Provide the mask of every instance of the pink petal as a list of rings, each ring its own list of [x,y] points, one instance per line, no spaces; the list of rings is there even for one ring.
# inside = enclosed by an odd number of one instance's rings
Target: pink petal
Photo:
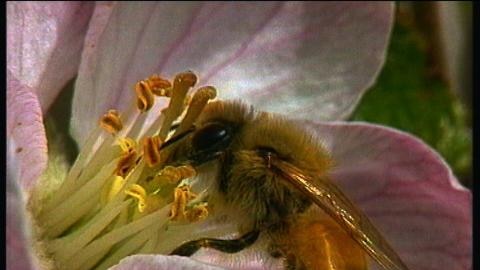
[[[271,270],[275,269],[280,270],[285,268],[283,259],[274,259],[268,252],[268,244],[269,242],[258,239],[252,246],[237,253],[230,254],[221,252],[213,249],[201,249],[191,257],[200,261],[206,262],[233,270],[249,269],[250,270]]]
[[[150,255],[133,255],[121,260],[119,264],[109,269],[114,270],[148,270],[152,269],[159,270],[167,270],[171,269],[186,270],[221,270],[222,268],[200,262],[186,257],[174,256]]]
[[[338,182],[352,199],[363,209],[391,243],[412,270],[450,269],[455,270],[471,269],[472,247],[471,192],[461,186],[443,159],[420,140],[400,131],[374,125],[355,123],[309,123],[305,124],[312,128],[330,151],[338,165],[332,173],[332,178]]]
[[[6,242],[6,269],[24,270],[31,269],[31,259],[28,248],[29,244],[27,241],[28,237],[25,226],[25,202],[18,184],[18,180],[20,173],[18,165],[18,161],[15,157],[15,147],[12,141],[8,140],[7,159],[7,174],[6,195],[7,199]]]
[[[37,96],[32,89],[27,86],[21,84],[11,72],[7,69],[7,138],[11,139],[16,146],[15,153],[15,158],[18,159],[18,165],[20,169],[19,182],[21,187],[25,190],[30,189],[47,166],[47,144],[40,105]]]
[[[35,90],[38,95],[43,111],[46,110],[64,85],[77,73],[84,37],[93,8],[93,3],[69,2],[7,2],[7,62],[8,67],[15,77],[27,86]]]
[[[120,3],[116,5],[97,5],[89,31],[77,82],[73,105],[73,134],[81,144],[102,113],[112,107],[123,110],[133,103],[133,87],[135,82],[154,73],[160,73],[167,76],[189,69],[200,75],[200,84],[211,84],[217,87],[221,98],[241,98],[266,110],[287,113],[294,113],[295,117],[311,118],[320,116],[324,119],[339,119],[349,114],[366,88],[371,85],[383,61],[392,20],[392,3],[303,3],[279,2],[258,3],[204,2],[187,4],[165,3]]]

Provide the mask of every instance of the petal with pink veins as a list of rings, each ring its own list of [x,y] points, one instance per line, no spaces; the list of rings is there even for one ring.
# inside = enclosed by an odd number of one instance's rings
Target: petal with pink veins
[[[217,87],[220,98],[241,98],[264,110],[284,113],[299,118],[341,119],[347,116],[353,109],[366,88],[372,84],[384,60],[385,52],[392,22],[393,3],[318,3],[280,2],[256,3],[211,2],[181,4],[164,3],[134,3],[98,4],[88,32],[73,103],[73,135],[81,145],[98,117],[108,109],[115,108],[123,111],[133,104],[133,87],[135,82],[155,73],[170,76],[185,70],[192,70],[200,76],[199,85],[210,84]]]
[[[15,158],[18,159],[18,167],[20,168],[19,183],[23,190],[29,190],[34,184],[45,169],[47,164],[47,142],[43,122],[42,113],[37,96],[32,89],[24,85],[8,70],[7,73],[7,138],[10,138],[16,146],[15,153]]]
[[[93,3],[69,2],[7,2],[7,63],[8,68],[18,80],[35,91],[39,97],[42,110],[46,111],[62,88],[77,72],[84,40],[90,18],[93,11]]]
[[[471,268],[472,246],[471,193],[460,185],[448,166],[439,155],[418,139],[397,130],[374,125],[359,123],[320,123],[306,122],[306,126],[313,130],[331,153],[336,163],[336,167],[330,175],[344,190],[367,214],[407,264],[411,270],[426,270],[441,269],[464,270]]]
[[[181,270],[220,270],[224,268],[222,268],[200,262],[186,257],[174,256],[152,255],[133,255],[121,260],[119,264],[109,269],[114,270],[147,270],[151,269],[160,270],[176,269]]]

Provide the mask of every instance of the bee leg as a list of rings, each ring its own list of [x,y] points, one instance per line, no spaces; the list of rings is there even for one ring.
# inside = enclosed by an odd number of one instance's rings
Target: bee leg
[[[221,251],[227,253],[234,253],[238,252],[251,245],[256,241],[259,235],[259,231],[252,231],[237,239],[229,240],[218,239],[210,238],[204,238],[196,240],[191,241],[183,244],[170,253],[170,255],[189,256],[193,255],[197,251],[201,248],[210,248]]]

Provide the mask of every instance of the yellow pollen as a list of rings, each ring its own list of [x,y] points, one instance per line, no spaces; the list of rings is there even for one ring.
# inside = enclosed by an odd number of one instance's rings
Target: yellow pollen
[[[132,184],[129,189],[125,191],[126,194],[135,198],[138,200],[138,209],[141,214],[145,209],[147,205],[146,202],[146,196],[147,196],[146,192],[143,187],[137,184]]]
[[[111,134],[115,134],[120,131],[123,127],[123,126],[119,113],[115,110],[111,109],[113,110],[109,110],[106,114],[102,116],[99,122],[100,126],[109,133]]]
[[[162,142],[162,140],[158,137],[160,136],[154,136],[152,137],[148,137],[143,140],[143,148],[145,161],[149,167],[153,167],[157,165],[161,162],[161,156],[160,149]]]
[[[124,177],[137,165],[137,152],[134,150],[127,152],[122,155],[117,165],[115,172],[116,175]]]

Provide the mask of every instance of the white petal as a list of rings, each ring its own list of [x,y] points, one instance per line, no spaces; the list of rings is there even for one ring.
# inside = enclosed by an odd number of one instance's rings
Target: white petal
[[[163,3],[123,3],[115,5],[98,5],[95,11],[83,55],[73,103],[73,134],[80,145],[101,114],[108,109],[113,108],[124,110],[133,103],[133,87],[135,82],[155,73],[171,76],[187,69],[192,70],[200,76],[200,84],[211,84],[217,87],[220,98],[242,98],[262,109],[285,113],[292,113],[294,117],[336,119],[347,116],[354,107],[365,89],[372,84],[383,62],[392,20],[392,3],[302,3],[280,2],[256,3],[210,2],[181,4]]]
[[[40,105],[36,95],[33,90],[28,87],[21,84],[8,69],[7,74],[7,137],[13,141],[16,145],[15,156],[18,160],[18,165],[20,169],[19,183],[24,190],[30,189],[35,183],[47,165],[47,144]]]
[[[76,75],[80,61],[81,51],[89,20],[93,10],[93,3],[69,2],[7,2],[7,64],[9,69],[18,80],[35,91],[39,97],[43,112],[45,111],[65,84]]]
[[[186,257],[174,256],[150,255],[133,255],[121,260],[119,264],[109,269],[114,270],[167,270],[171,269],[186,270],[221,270],[222,268],[200,262]]]
[[[348,195],[364,210],[411,269],[449,269],[462,270],[471,269],[472,241],[471,192],[461,186],[441,157],[421,141],[408,134],[384,127],[366,124],[337,122],[309,124],[331,152],[337,165],[332,174],[332,178],[340,184]]]

